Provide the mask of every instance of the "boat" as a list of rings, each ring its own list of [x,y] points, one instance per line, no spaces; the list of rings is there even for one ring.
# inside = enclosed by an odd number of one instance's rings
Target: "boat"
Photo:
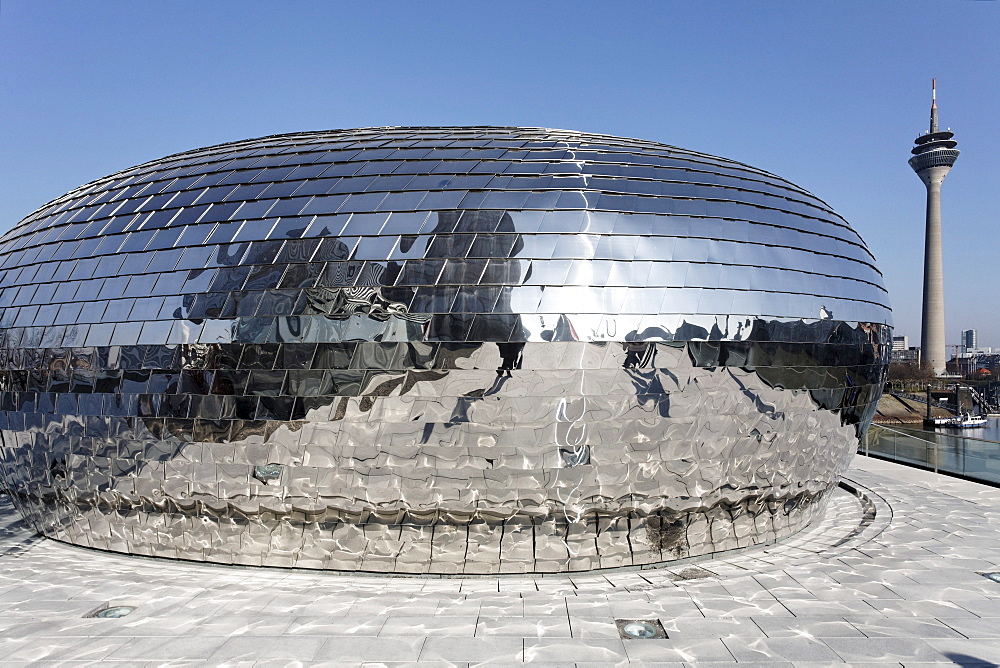
[[[943,417],[929,417],[924,419],[924,423],[926,426],[941,427],[950,426],[953,420],[955,419],[954,416],[947,416]]]
[[[955,428],[974,428],[986,426],[988,423],[988,418],[982,415],[972,415],[968,413],[962,413],[950,419],[947,426]]]

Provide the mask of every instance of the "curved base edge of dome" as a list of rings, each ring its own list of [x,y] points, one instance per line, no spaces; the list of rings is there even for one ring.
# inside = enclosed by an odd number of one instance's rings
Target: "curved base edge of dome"
[[[42,536],[64,543],[114,553],[217,565],[286,568],[350,573],[425,576],[456,576],[578,573],[609,569],[663,566],[783,542],[821,517],[836,483],[824,489],[777,496],[766,490],[748,493],[735,502],[723,499],[710,507],[678,512],[667,508],[653,513],[593,514],[577,520],[558,518],[425,524],[373,522],[365,525],[340,522],[323,527],[282,518],[271,525],[213,521],[210,517],[171,513],[71,507],[20,497],[17,504]]]

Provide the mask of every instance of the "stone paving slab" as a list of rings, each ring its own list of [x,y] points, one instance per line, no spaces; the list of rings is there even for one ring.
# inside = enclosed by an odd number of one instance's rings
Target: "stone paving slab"
[[[93,551],[37,538],[24,526],[5,497],[0,497],[0,664],[67,664],[280,666],[293,662],[323,666],[485,665],[588,666],[635,664],[666,666],[865,666],[1000,665],[1000,586],[979,573],[1000,570],[1000,489],[858,456],[845,481],[852,492],[838,489],[822,521],[782,544],[664,568],[609,571],[581,575],[462,578],[391,577],[227,567],[129,557]],[[659,619],[669,638],[661,640],[622,640],[614,619]],[[91,619],[83,616],[107,604],[136,605],[135,612],[121,619]]]

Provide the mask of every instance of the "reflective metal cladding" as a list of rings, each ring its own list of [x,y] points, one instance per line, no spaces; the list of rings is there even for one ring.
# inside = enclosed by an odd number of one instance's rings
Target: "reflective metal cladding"
[[[774,541],[804,526],[822,508],[872,417],[888,361],[890,315],[880,273],[859,235],[821,200],[780,178],[736,162],[650,142],[559,130],[479,128],[380,128],[273,136],[200,149],[157,160],[87,184],[38,209],[0,239],[0,383],[3,483],[27,520],[47,537],[106,550],[225,563],[411,573],[553,572],[648,564]]]

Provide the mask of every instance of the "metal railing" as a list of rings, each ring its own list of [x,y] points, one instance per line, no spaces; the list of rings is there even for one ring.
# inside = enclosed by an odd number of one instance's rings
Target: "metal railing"
[[[859,453],[939,472],[1000,486],[1000,442],[955,434],[912,429],[903,429],[873,424]]]
[[[971,395],[980,408],[981,412],[994,413],[1000,411],[1000,406],[999,406],[981,393],[975,388],[970,386],[969,389]]]

